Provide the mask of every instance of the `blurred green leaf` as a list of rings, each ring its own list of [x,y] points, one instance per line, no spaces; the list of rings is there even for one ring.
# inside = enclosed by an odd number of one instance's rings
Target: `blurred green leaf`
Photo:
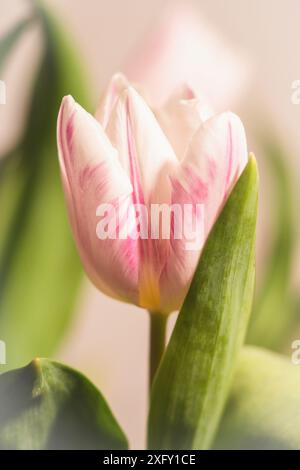
[[[0,376],[0,449],[35,449],[127,449],[127,444],[126,438],[112,414],[102,395],[92,383],[80,373],[64,365],[45,359],[36,359],[26,367],[5,373]]]
[[[28,115],[27,124],[20,150],[22,154],[18,171],[22,172],[22,189],[18,204],[13,216],[10,229],[3,247],[0,263],[0,325],[1,339],[6,341],[9,368],[22,365],[35,356],[48,356],[58,344],[64,332],[74,308],[75,299],[82,275],[81,265],[71,235],[61,185],[57,158],[56,139],[56,121],[61,100],[64,95],[70,93],[85,106],[87,99],[80,65],[74,51],[51,15],[40,5],[38,13],[45,38],[45,49],[38,75],[33,88],[33,96]]]
[[[23,34],[28,28],[32,23],[36,16],[33,16],[22,20],[8,32],[5,36],[0,38],[0,72],[2,72],[4,66],[12,50],[16,44]]]
[[[33,15],[20,21],[17,25],[11,28],[4,36],[0,38],[0,74],[3,71],[7,61],[22,36],[28,29],[36,19],[36,17],[33,13]],[[1,179],[3,175],[7,162],[18,153],[15,148],[14,150],[8,152],[0,158],[0,186],[2,182]],[[0,201],[2,201],[2,195],[0,192]],[[1,208],[4,206],[1,204]],[[0,190],[1,192],[1,185]],[[2,211],[1,214],[2,217]],[[1,225],[0,228],[1,231]]]
[[[255,160],[251,157],[247,167],[241,176],[230,196],[208,239],[188,293],[180,313],[171,339],[153,384],[149,421],[149,446],[153,449],[204,449],[209,447],[214,436],[223,408],[231,380],[235,359],[243,340],[252,303],[254,283],[254,261],[257,206],[258,178]]]
[[[271,141],[265,142],[265,154],[274,182],[272,209],[275,217],[275,221],[273,229],[274,237],[269,254],[269,260],[264,278],[255,301],[247,338],[248,343],[274,350],[281,351],[295,322],[295,308],[293,294],[291,290],[291,275],[293,256],[295,249],[296,235],[294,205],[290,172],[288,166],[286,154],[279,145]]]
[[[254,347],[245,347],[240,356],[229,398],[214,446],[218,449],[295,449],[300,450],[300,366],[293,365],[289,359],[278,354]]]
[[[0,227],[0,254],[3,252],[9,232],[9,228],[11,225],[13,219],[13,215],[21,196],[23,188],[24,178],[20,171],[17,170],[18,163],[12,154],[10,152],[3,157],[6,163],[3,173],[1,171],[1,160],[0,163],[0,204],[1,208]]]

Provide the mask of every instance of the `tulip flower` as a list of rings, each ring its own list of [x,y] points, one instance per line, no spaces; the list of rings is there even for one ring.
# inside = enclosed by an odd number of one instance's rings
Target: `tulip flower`
[[[142,96],[127,81],[122,75],[118,74],[111,81],[94,117],[87,112],[69,96],[63,99],[58,120],[58,143],[61,172],[72,227],[80,255],[88,276],[99,289],[111,297],[138,305],[151,311],[166,314],[179,309],[186,295],[206,239],[231,190],[248,161],[245,133],[240,119],[230,111],[214,115],[207,103],[199,98],[188,86],[181,86],[175,90],[160,109],[151,109]],[[192,249],[188,249],[189,233],[175,234],[172,213],[169,237],[164,237],[161,230],[152,219],[141,238],[141,215],[128,210],[132,204],[143,206],[151,212],[153,206],[158,207],[175,205],[182,208],[189,207],[198,228]],[[103,215],[99,207],[109,207],[122,214],[115,225],[120,236],[126,224],[127,231],[125,236],[101,238],[96,232]]]

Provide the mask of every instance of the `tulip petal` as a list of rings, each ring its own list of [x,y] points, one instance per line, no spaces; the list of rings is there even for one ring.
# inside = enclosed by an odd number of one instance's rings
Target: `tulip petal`
[[[174,91],[164,106],[155,113],[162,128],[169,140],[179,160],[182,159],[186,151],[191,138],[196,131],[204,121],[213,116],[213,112],[212,109],[205,99],[197,97],[193,90],[188,85],[183,84]]]
[[[111,115],[110,121],[107,127],[107,133],[114,146],[118,148],[120,162],[127,173],[133,186],[132,204],[143,204],[147,211],[148,222],[152,204],[169,203],[171,198],[171,184],[168,174],[178,163],[173,150],[160,127],[154,115],[142,98],[133,88],[129,87],[121,95]],[[139,305],[152,310],[160,308],[160,299],[159,278],[166,254],[165,249],[166,243],[159,240],[153,240],[150,235],[150,224],[147,228],[147,239],[138,239],[139,265]]]
[[[170,168],[177,164],[177,160],[173,150],[160,127],[153,113],[139,94],[131,87],[123,91],[111,115],[111,118],[107,127],[107,134],[114,146],[118,148],[120,161],[123,167],[126,171],[130,179],[134,189],[134,202],[148,203],[151,198],[157,200],[169,200],[170,190],[170,185],[167,175]]]
[[[247,164],[248,160],[248,155],[245,131],[241,120],[234,114],[230,112],[226,112],[217,115],[203,123],[191,141],[189,148],[183,162],[183,168],[192,168],[196,173],[208,187],[208,191],[206,203],[206,225],[205,230],[207,234],[224,204],[234,184]]]
[[[89,114],[80,107],[70,96],[63,100],[58,121],[58,135],[59,155],[65,191],[72,225],[75,237],[84,266],[89,276],[96,286],[109,295],[118,298],[132,302],[136,301],[137,273],[136,241],[128,240],[110,239],[100,240],[95,232],[99,221],[97,210],[101,204],[110,204],[117,214],[119,207],[126,207],[131,199],[132,186],[118,159],[116,150],[111,145],[100,124]]]
[[[189,204],[193,207],[194,224],[198,223],[200,234],[194,241],[195,248],[187,251],[188,236],[178,240],[171,240],[172,256],[167,256],[165,266],[160,279],[161,290],[163,294],[162,303],[172,309],[179,308],[178,302],[185,297],[205,241],[231,190],[247,163],[248,159],[246,140],[243,126],[239,118],[231,113],[222,113],[204,122],[194,136],[179,170],[171,178],[173,187],[172,198],[172,203],[177,203],[181,205]],[[195,207],[200,204],[200,211]],[[172,298],[172,305],[169,304]]]
[[[96,119],[101,123],[104,129],[105,129],[108,123],[113,109],[115,104],[123,90],[129,86],[129,83],[127,79],[124,75],[120,73],[115,73],[111,79],[104,94],[99,102],[97,110],[95,114]]]

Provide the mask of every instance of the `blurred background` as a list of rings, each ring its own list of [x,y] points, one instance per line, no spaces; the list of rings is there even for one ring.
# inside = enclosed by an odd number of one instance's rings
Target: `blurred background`
[[[192,71],[196,86],[208,95],[218,111],[230,109],[240,115],[246,128],[250,150],[257,155],[261,176],[261,200],[259,220],[257,294],[248,338],[249,342],[290,354],[291,342],[300,337],[299,278],[298,214],[297,209],[300,163],[298,156],[300,151],[299,130],[300,106],[292,102],[293,82],[300,79],[300,66],[298,53],[300,4],[298,0],[196,0],[192,1],[136,0],[49,0],[44,3],[55,19],[55,29],[49,16],[43,12],[40,20],[31,20],[34,2],[22,0],[1,0],[0,31],[0,79],[6,83],[6,105],[0,105],[0,337],[7,344],[7,366],[0,365],[0,372],[25,364],[34,356],[54,357],[81,370],[101,389],[130,439],[133,448],[144,446],[147,396],[148,315],[143,310],[109,299],[96,290],[83,275],[70,233],[58,173],[55,137],[55,121],[60,100],[64,94],[71,93],[93,112],[111,74],[123,70],[134,80],[140,79],[155,90],[156,68],[167,60],[166,68],[180,79],[189,74],[188,62],[183,62],[182,70],[173,68],[173,57],[179,49],[184,57],[191,39],[198,43]],[[192,27],[195,37],[186,36]],[[153,58],[150,66],[146,59],[149,55]],[[153,43],[156,53],[151,56]]]

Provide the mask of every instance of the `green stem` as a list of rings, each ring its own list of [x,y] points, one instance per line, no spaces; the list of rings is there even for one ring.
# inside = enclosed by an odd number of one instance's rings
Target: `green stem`
[[[167,315],[155,312],[149,312],[150,316],[150,344],[149,367],[149,384],[151,388],[153,380],[161,359],[165,349],[166,335]]]

